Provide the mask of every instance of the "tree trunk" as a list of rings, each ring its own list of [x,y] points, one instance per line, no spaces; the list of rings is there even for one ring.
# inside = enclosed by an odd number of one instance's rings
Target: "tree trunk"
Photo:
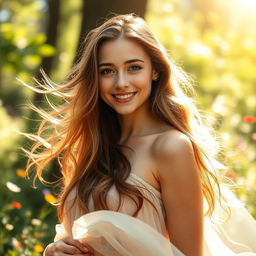
[[[46,43],[52,45],[54,48],[56,45],[58,33],[58,27],[60,16],[60,0],[48,0],[48,11],[49,9],[48,18],[46,33],[47,39]],[[41,66],[47,74],[49,74],[52,68],[53,56],[49,57],[46,57],[44,58]]]
[[[46,43],[53,46],[54,47],[56,46],[58,27],[59,20],[60,16],[59,14],[60,6],[60,0],[49,0],[47,1],[48,5],[48,17],[46,27],[46,34],[47,40],[46,38]],[[46,73],[47,74],[49,74],[52,68],[53,58],[53,56],[49,57],[44,57],[41,66]],[[36,106],[41,106],[43,103],[43,95],[39,93],[35,93],[34,97],[33,102]],[[40,73],[38,72],[36,76],[36,77],[40,77]]]
[[[82,15],[83,15],[82,22],[81,30],[79,38],[78,47],[78,51],[80,48],[80,46],[87,33],[92,29],[103,23],[106,18],[112,14],[123,14],[134,13],[140,16],[140,17],[144,17],[146,9],[147,0],[131,0],[127,1],[115,0],[83,0]]]

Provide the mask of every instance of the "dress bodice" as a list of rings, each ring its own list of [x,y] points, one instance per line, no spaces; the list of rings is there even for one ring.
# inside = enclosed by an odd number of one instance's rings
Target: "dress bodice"
[[[155,188],[140,177],[134,173],[130,173],[130,175],[127,180],[128,183],[136,185],[137,187],[146,198],[150,200],[151,204],[146,200],[144,200],[143,205],[138,214],[137,218],[148,224],[167,238],[168,235],[165,223],[165,212],[163,204],[161,197],[161,193]],[[68,234],[72,233],[71,229],[74,221],[78,218],[84,214],[84,213],[77,204],[75,199],[76,193],[74,188],[69,194],[66,200],[66,205],[64,213],[65,214],[63,224]],[[118,211],[119,212],[132,216],[136,209],[137,208],[134,202],[127,196],[122,198],[120,208]],[[116,211],[118,207],[119,195],[114,185],[113,185],[109,191],[107,198],[107,203],[111,211]],[[89,212],[94,212],[94,206],[91,196],[88,203],[88,208]]]
[[[161,193],[155,188],[139,176],[132,172],[126,181],[129,183],[135,185],[150,202],[144,200],[142,207],[136,217],[149,225],[166,237],[168,237],[168,235],[165,223],[165,212],[163,204],[161,197]],[[127,196],[121,199],[121,205],[118,211],[119,212],[132,216],[137,208],[134,202]],[[107,203],[111,211],[117,211],[118,205],[119,195],[114,185],[113,185],[110,190],[107,197]],[[94,210],[92,197],[89,201],[88,208],[89,212],[93,212]]]

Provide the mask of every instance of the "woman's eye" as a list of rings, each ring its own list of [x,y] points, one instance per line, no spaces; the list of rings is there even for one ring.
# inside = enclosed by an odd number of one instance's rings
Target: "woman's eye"
[[[134,71],[136,71],[142,69],[142,67],[137,65],[133,65],[129,67],[129,70]]]
[[[113,73],[113,70],[109,68],[105,68],[107,69],[102,69],[100,72],[101,75],[106,75],[111,73],[112,71]]]

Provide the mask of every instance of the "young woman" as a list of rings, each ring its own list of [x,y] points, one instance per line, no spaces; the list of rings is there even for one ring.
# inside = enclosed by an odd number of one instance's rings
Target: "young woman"
[[[183,72],[171,62],[143,20],[132,14],[113,17],[89,33],[84,42],[84,50],[80,60],[72,69],[66,81],[60,86],[54,85],[45,75],[45,83],[37,92],[54,94],[63,98],[63,105],[53,107],[51,114],[37,110],[44,118],[37,135],[37,141],[29,154],[28,170],[35,164],[37,172],[36,177],[43,181],[42,173],[45,166],[54,158],[58,158],[63,176],[61,194],[59,195],[58,212],[61,224],[56,226],[57,233],[53,243],[47,246],[44,256],[87,255],[134,255],[138,256],[161,255],[213,256],[244,255],[256,255],[256,223],[233,195],[220,186],[219,164],[215,158],[217,151],[216,143],[203,123],[191,96],[192,89],[189,80]]]

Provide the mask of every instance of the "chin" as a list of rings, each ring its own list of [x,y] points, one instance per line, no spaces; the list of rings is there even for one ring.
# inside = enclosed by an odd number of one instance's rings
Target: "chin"
[[[122,109],[124,110],[119,109],[115,109],[114,107],[114,111],[119,115],[127,115],[131,114],[135,112],[135,110],[127,109]]]
[[[119,115],[124,115],[122,116],[128,115],[133,113],[133,111],[117,111],[115,112]]]

